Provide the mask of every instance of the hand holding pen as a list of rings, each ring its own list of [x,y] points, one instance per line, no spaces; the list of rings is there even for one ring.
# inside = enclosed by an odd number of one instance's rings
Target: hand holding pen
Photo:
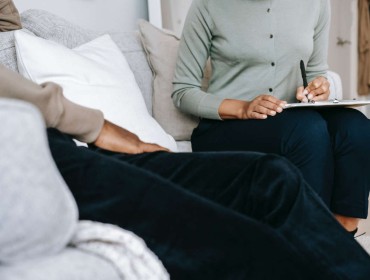
[[[307,83],[307,79],[306,74],[304,62],[301,60],[300,64],[301,72],[303,83],[303,87],[299,87],[297,90],[296,96],[297,100],[298,100],[305,103],[310,102],[321,101],[328,100],[330,93],[330,84],[326,78],[321,76],[318,77],[309,83]]]

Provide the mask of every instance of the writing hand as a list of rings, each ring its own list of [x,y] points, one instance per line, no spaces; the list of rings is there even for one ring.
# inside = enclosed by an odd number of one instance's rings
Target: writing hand
[[[106,120],[105,121],[103,127],[98,137],[93,144],[98,147],[107,150],[115,152],[125,153],[132,154],[138,154],[146,152],[165,151],[169,151],[169,150],[156,144],[146,143],[140,140],[138,136]]]
[[[321,101],[328,100],[330,93],[330,84],[326,78],[321,76],[316,78],[308,84],[307,88],[305,89],[302,87],[297,88],[296,99],[302,102],[307,102],[310,100],[317,101]]]
[[[221,104],[219,108],[219,114],[222,119],[265,119],[269,116],[274,116],[278,113],[282,112],[286,102],[278,99],[273,96],[269,95],[261,95],[250,101],[246,101],[231,99],[225,99]]]

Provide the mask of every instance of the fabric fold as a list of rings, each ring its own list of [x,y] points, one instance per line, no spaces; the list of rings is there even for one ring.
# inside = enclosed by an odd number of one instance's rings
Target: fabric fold
[[[133,233],[113,225],[87,221],[79,221],[76,231],[69,245],[84,251],[101,257],[110,262],[116,269],[122,280],[165,280],[170,279],[169,275],[161,262],[155,254],[148,249],[144,241]]]

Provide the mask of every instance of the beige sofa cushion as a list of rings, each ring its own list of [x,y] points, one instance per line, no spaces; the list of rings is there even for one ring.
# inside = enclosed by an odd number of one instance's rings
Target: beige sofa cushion
[[[159,29],[155,27],[147,21],[142,20],[138,23],[143,46],[147,54],[147,58],[154,75],[153,86],[153,115],[166,132],[173,136],[177,141],[189,140],[192,132],[198,123],[198,118],[184,113],[178,110],[173,104],[171,97],[173,87],[172,83],[174,75],[175,68],[179,43],[179,39],[174,34],[169,31]]]

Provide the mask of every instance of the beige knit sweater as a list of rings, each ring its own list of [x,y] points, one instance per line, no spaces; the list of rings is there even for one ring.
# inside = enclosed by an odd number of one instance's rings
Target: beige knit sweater
[[[39,108],[44,117],[47,126],[56,128],[65,133],[73,135],[77,139],[83,142],[91,143],[97,138],[102,128],[104,122],[104,118],[102,112],[77,105],[66,99],[63,95],[62,88],[54,83],[47,83],[38,85],[24,78],[18,74],[0,65],[0,97],[20,99],[32,103]],[[22,28],[19,14],[12,0],[0,0],[0,32],[10,31]]]

